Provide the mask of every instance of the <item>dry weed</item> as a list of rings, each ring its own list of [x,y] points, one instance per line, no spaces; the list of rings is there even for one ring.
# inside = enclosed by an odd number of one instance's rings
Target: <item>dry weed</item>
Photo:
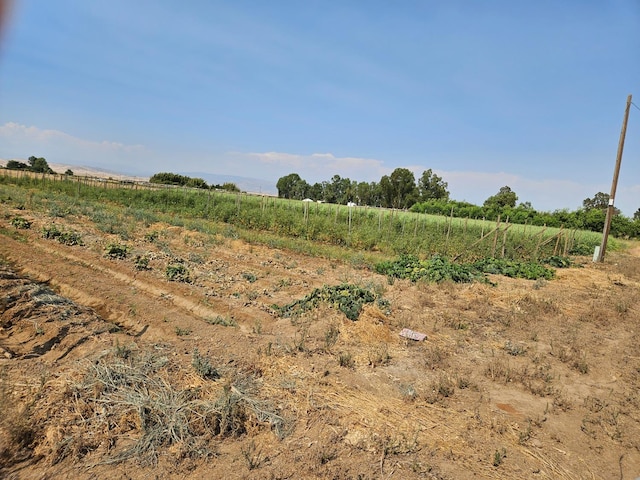
[[[270,404],[256,397],[250,381],[242,376],[227,384],[216,398],[208,399],[200,389],[181,389],[174,387],[167,375],[168,358],[146,354],[130,356],[126,359],[116,357],[102,360],[90,365],[83,381],[71,388],[77,415],[85,419],[82,425],[70,428],[66,433],[67,440],[60,445],[56,456],[59,461],[68,456],[80,457],[103,444],[109,445],[110,454],[99,463],[117,463],[133,457],[144,463],[155,463],[162,448],[175,447],[191,456],[205,457],[213,454],[207,441],[210,436],[237,436],[246,433],[249,423],[268,424],[280,437],[287,433],[287,423]],[[120,445],[119,436],[126,431],[134,441]],[[194,362],[201,367],[205,360],[194,351]]]

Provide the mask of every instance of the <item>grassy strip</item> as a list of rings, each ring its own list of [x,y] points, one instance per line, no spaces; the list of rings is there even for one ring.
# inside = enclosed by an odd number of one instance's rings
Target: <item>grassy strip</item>
[[[396,256],[400,254],[428,255],[439,254],[450,257],[460,254],[469,262],[498,254],[506,258],[522,260],[553,255],[559,248],[573,252],[591,252],[601,236],[592,232],[565,232],[556,242],[557,229],[530,226],[524,227],[511,226],[508,230],[501,224],[495,234],[491,233],[498,224],[470,219],[460,219],[367,207],[349,208],[345,206],[324,204],[320,205],[267,197],[184,189],[104,188],[71,181],[51,181],[44,178],[9,178],[0,175],[0,197],[8,197],[30,205],[46,205],[59,216],[73,210],[93,210],[94,221],[106,232],[128,236],[132,231],[117,218],[126,213],[147,224],[159,219],[168,219],[173,224],[210,232],[212,225],[224,224],[238,231],[254,232],[258,242],[263,232],[268,232],[278,238],[353,249],[362,252],[379,252],[386,256]],[[117,214],[109,213],[109,206],[119,207]]]

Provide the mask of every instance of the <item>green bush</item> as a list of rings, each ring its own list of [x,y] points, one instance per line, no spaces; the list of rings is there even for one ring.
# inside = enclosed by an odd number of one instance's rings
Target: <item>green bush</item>
[[[257,278],[255,274],[246,272],[242,274],[242,277],[250,283],[253,283],[257,281]]]
[[[540,279],[538,278],[550,279],[554,277],[555,271],[539,263],[504,259],[488,258],[469,264],[463,264],[453,263],[444,257],[436,255],[427,260],[420,260],[414,255],[403,255],[398,260],[382,262],[375,266],[376,272],[385,275],[389,278],[409,279],[415,281],[422,279],[432,282],[452,281],[458,283],[467,283],[475,281],[488,282],[485,274],[499,274],[513,278]],[[559,258],[554,258],[553,262],[560,262]]]
[[[287,317],[303,313],[316,307],[322,302],[325,302],[341,311],[351,320],[357,320],[364,304],[369,303],[373,303],[376,299],[375,294],[369,290],[350,284],[342,284],[335,286],[325,286],[316,289],[310,294],[299,300],[281,307],[275,306],[283,316]]]
[[[159,235],[159,232],[154,230],[154,231],[147,233],[144,236],[144,240],[149,243],[153,243],[154,242],[158,239]]]
[[[549,265],[556,268],[568,268],[574,265],[573,261],[569,257],[565,257],[556,255],[549,257],[542,260],[542,263]]]
[[[149,264],[149,258],[145,255],[137,255],[134,262],[135,268],[138,270],[148,270],[150,269]]]
[[[220,375],[216,369],[210,362],[207,358],[202,356],[196,347],[193,352],[192,359],[192,365],[197,374],[201,377],[207,379],[212,379],[214,380],[220,378]]]
[[[179,263],[169,264],[166,268],[166,277],[171,281],[190,283],[190,274],[187,268],[183,264]]]
[[[22,217],[14,217],[10,222],[13,227],[20,229],[29,229],[31,226],[31,222],[28,220]]]
[[[376,272],[387,276],[416,281],[422,279],[432,282],[440,282],[448,280],[458,283],[469,283],[475,281],[485,282],[486,280],[482,272],[470,265],[459,264],[453,263],[444,257],[435,254],[431,259],[425,260],[419,260],[418,257],[411,255],[402,255],[398,260],[383,262],[375,265]]]
[[[125,245],[117,243],[111,243],[107,245],[105,251],[105,255],[110,258],[115,259],[123,259],[127,257],[129,248]]]
[[[52,225],[47,227],[43,227],[42,233],[42,237],[46,239],[52,239],[56,240],[60,243],[70,246],[79,245],[83,245],[84,243],[79,232],[60,230],[56,225]]]
[[[532,280],[536,280],[542,278],[549,280],[555,276],[555,271],[539,263],[518,261],[492,258],[487,258],[474,263],[473,266],[483,273],[499,274],[513,278],[523,278]]]

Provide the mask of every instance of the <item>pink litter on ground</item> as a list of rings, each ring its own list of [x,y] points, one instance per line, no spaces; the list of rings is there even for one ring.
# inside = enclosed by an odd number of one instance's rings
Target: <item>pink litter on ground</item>
[[[400,336],[410,339],[418,341],[422,341],[426,339],[427,335],[422,333],[418,332],[405,328],[400,332]]]

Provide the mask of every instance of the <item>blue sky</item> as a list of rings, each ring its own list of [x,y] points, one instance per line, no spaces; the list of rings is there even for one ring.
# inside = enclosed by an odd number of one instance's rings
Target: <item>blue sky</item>
[[[540,211],[580,207],[583,199],[600,191],[609,192],[627,94],[635,94],[634,103],[640,106],[640,0],[442,1],[317,1],[113,0],[108,2],[80,0],[17,0],[0,42],[0,159],[44,156],[51,163],[92,166],[133,174],[150,174],[161,171],[192,172],[246,176],[265,180],[263,191],[274,190],[277,178],[295,171],[310,183],[330,179],[334,174],[360,181],[377,181],[397,167],[411,168],[417,176],[430,167],[447,181],[453,198],[480,204],[505,184]],[[640,207],[640,110],[632,106],[616,204],[628,216]]]

